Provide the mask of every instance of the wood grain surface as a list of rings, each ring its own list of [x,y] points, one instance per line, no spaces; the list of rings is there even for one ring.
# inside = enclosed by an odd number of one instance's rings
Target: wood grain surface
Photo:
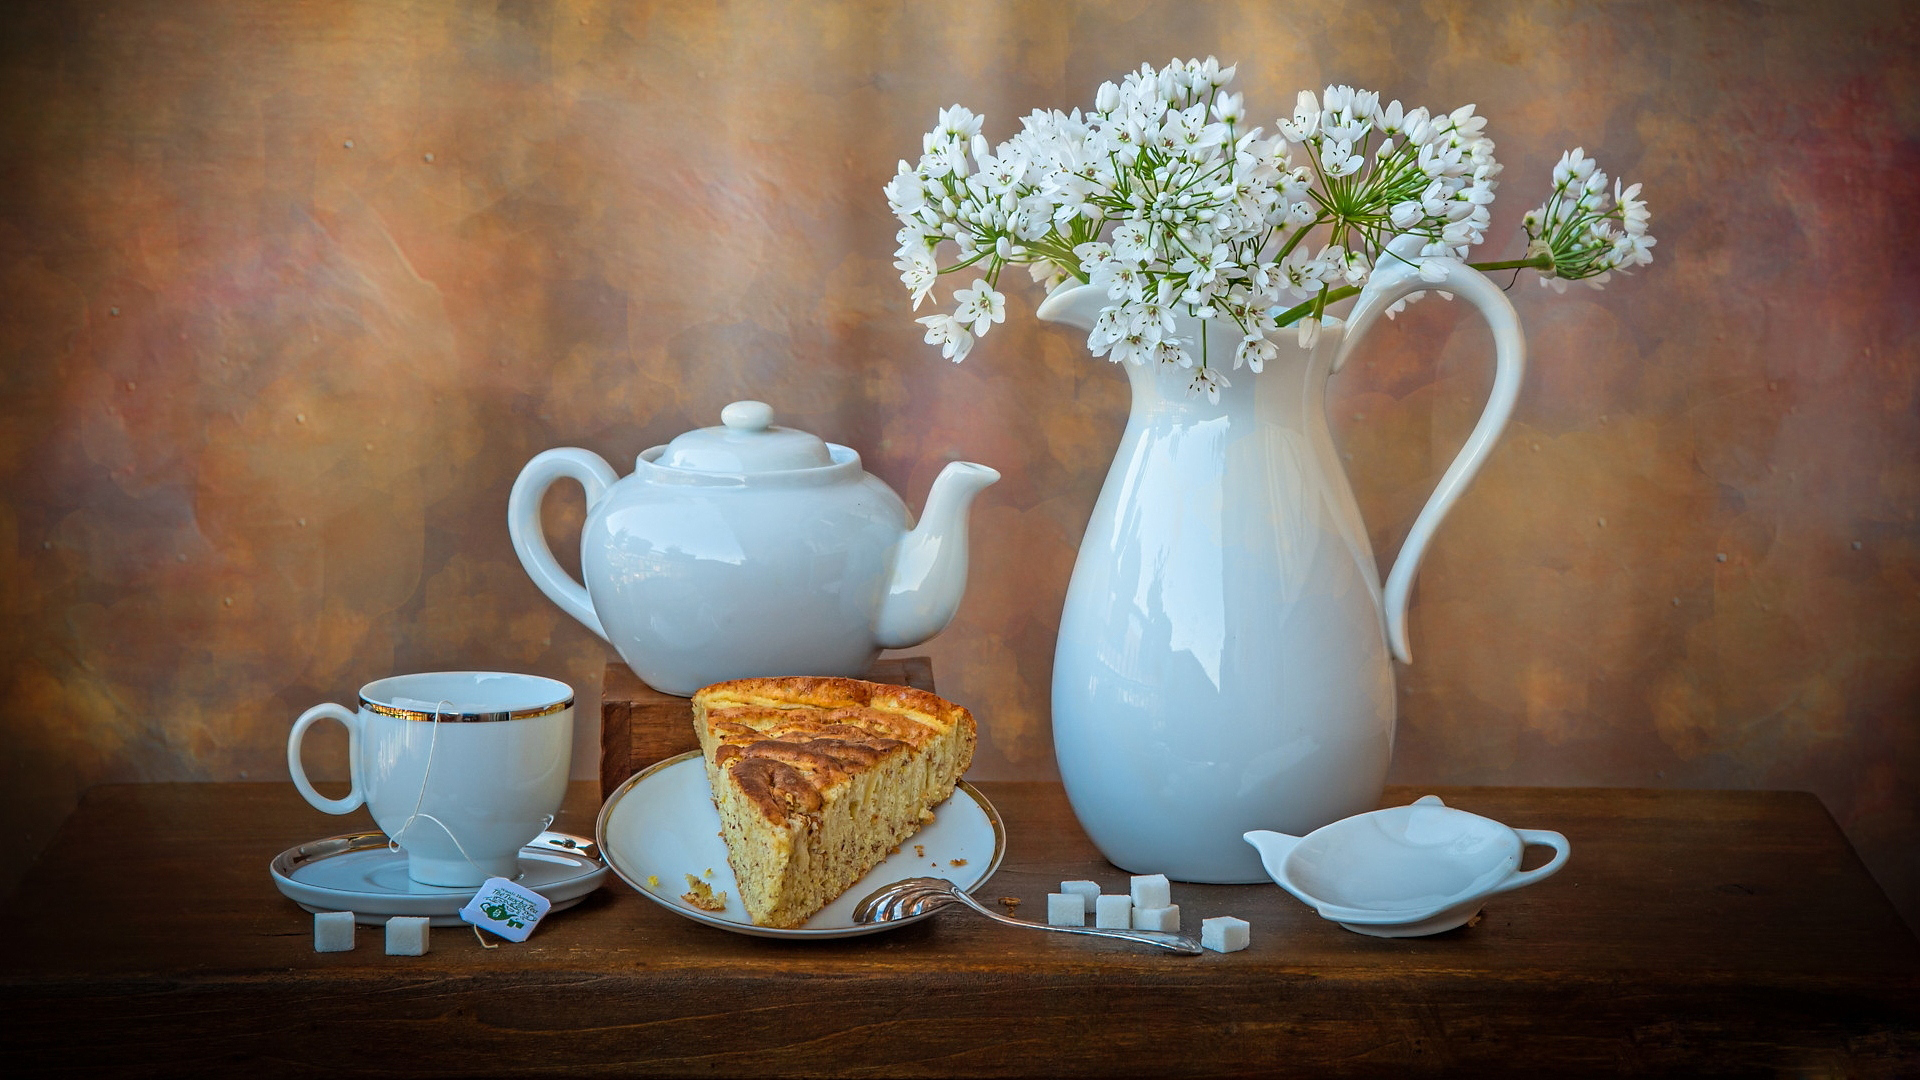
[[[866,938],[798,943],[741,936],[682,919],[614,880],[519,944],[486,949],[467,928],[435,930],[427,957],[385,957],[377,928],[360,928],[354,952],[313,953],[310,916],[275,891],[265,867],[279,850],[320,836],[369,826],[363,815],[324,820],[284,784],[156,784],[95,787],[1,912],[10,942],[0,969],[0,1055],[33,1075],[498,1075],[1116,1075],[1684,1074],[1911,1075],[1920,1070],[1920,949],[1815,798],[1800,792],[1435,788],[1449,803],[1522,827],[1557,828],[1571,839],[1573,858],[1557,877],[1491,901],[1477,924],[1425,940],[1363,938],[1322,920],[1274,886],[1173,886],[1187,926],[1227,913],[1252,922],[1251,949],[1187,959],[1094,939],[1013,930],[958,912]],[[978,895],[1017,898],[1032,919],[1061,879],[1091,879],[1120,892],[1128,877],[1099,857],[1075,825],[1056,784],[980,783],[1008,824],[1008,858]],[[574,784],[557,828],[590,833],[598,800],[592,782]],[[1389,804],[1429,792],[1391,789]]]

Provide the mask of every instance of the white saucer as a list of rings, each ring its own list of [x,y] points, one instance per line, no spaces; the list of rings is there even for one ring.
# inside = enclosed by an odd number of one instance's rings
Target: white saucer
[[[755,926],[741,905],[700,753],[694,751],[662,761],[630,778],[610,795],[599,816],[597,835],[603,855],[615,874],[649,899],[688,919],[742,934],[782,938],[839,938],[878,932],[931,916],[935,912],[886,924],[856,924],[851,916],[856,903],[879,886],[908,877],[933,876],[949,879],[969,892],[985,882],[997,869],[1005,853],[1005,833],[998,813],[978,791],[963,781],[950,798],[934,809],[936,820],[909,838],[900,849],[801,927],[786,929]],[[728,898],[725,911],[708,913],[681,900],[691,873]]]
[[[336,836],[304,844],[281,853],[270,862],[270,871],[278,890],[310,912],[352,910],[358,923],[376,925],[395,915],[430,916],[430,926],[461,926],[457,912],[474,896],[475,888],[431,886],[408,878],[406,852],[391,850],[386,834],[375,831]],[[518,883],[551,900],[553,912],[573,906],[602,883],[607,871],[593,843],[584,838],[549,830],[521,850]]]

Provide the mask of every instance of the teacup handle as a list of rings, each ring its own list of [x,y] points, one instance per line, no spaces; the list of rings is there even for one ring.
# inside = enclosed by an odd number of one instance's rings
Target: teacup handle
[[[1525,846],[1543,846],[1553,848],[1556,853],[1548,863],[1529,871],[1517,871],[1492,890],[1488,895],[1509,891],[1531,884],[1554,874],[1564,865],[1570,855],[1570,845],[1565,836],[1555,831],[1516,829],[1515,833]]]
[[[316,808],[330,814],[348,814],[365,803],[359,759],[361,728],[359,716],[337,704],[327,703],[310,708],[297,719],[289,735],[288,748],[288,763],[293,782],[305,799]],[[339,799],[327,798],[316,791],[305,773],[301,757],[302,740],[309,727],[320,719],[335,719],[348,729],[349,737],[349,753],[351,789],[347,796]]]

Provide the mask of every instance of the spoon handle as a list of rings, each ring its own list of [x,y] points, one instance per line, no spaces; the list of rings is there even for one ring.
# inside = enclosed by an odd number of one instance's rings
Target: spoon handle
[[[962,890],[955,888],[951,894],[971,909],[998,922],[1014,926],[1060,932],[1113,938],[1151,945],[1183,955],[1200,955],[1203,951],[1197,940],[1189,936],[1153,931],[1077,926],[1065,926],[1033,922],[1009,917],[988,909]]]

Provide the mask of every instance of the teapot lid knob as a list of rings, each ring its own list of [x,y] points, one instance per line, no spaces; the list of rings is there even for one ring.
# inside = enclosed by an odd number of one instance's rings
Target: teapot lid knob
[[[731,403],[724,407],[721,413],[721,419],[724,426],[732,431],[751,432],[764,431],[772,425],[773,410],[767,403],[755,400],[744,400]]]
[[[795,429],[773,426],[774,412],[769,404],[755,400],[742,400],[726,405],[721,412],[722,425],[685,432],[671,441],[654,462],[662,467],[698,473],[713,473],[733,476],[826,467],[835,464],[834,452],[818,437]]]

